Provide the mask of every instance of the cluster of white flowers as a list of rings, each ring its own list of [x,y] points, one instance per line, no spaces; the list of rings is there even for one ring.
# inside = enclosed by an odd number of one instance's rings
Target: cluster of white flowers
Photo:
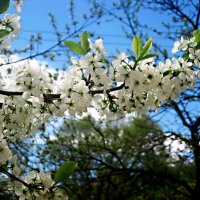
[[[18,91],[21,91],[25,93],[23,95],[24,99],[31,97],[30,96],[38,97],[39,99],[43,99],[43,94],[47,93],[51,91],[51,77],[49,77],[49,73],[43,68],[42,67],[38,67],[30,66],[32,65],[28,62],[26,62],[20,67],[16,67],[12,70],[13,72],[12,76],[16,83]]]
[[[6,14],[3,20],[0,20],[0,28],[1,32],[3,29],[5,36],[1,37],[0,40],[0,49],[6,48],[6,49],[10,48],[10,46],[9,42],[12,41],[15,36],[19,35],[20,28],[21,26],[19,22],[20,18],[20,17],[14,14],[15,15]]]
[[[21,174],[21,170],[19,166],[20,166],[19,163],[17,155],[12,155],[12,158],[10,159],[11,165],[11,167],[13,175],[18,176]]]
[[[0,165],[5,164],[7,161],[11,160],[12,156],[12,154],[8,146],[7,142],[4,138],[3,134],[1,132],[0,134]]]
[[[79,81],[72,78],[68,88],[66,88],[67,76],[65,81],[63,80],[62,84],[63,89],[57,88],[54,82],[54,74],[51,72],[39,67],[34,68],[31,64],[34,62],[24,62],[21,66],[12,68],[12,73],[5,75],[5,68],[0,68],[0,85],[1,97],[0,120],[1,124],[0,131],[0,171],[4,173],[12,179],[16,183],[14,189],[16,194],[20,200],[36,199],[37,200],[68,200],[68,197],[62,189],[56,186],[56,184],[52,179],[50,174],[48,173],[32,171],[26,177],[22,176],[22,171],[20,168],[20,164],[17,155],[13,155],[10,147],[15,140],[18,140],[27,136],[28,134],[36,132],[41,124],[46,123],[51,116],[55,114],[58,116],[64,114],[61,110],[60,102],[67,105],[67,100],[64,96],[69,92],[67,97],[78,99],[74,102],[78,105],[79,96],[83,96],[88,95],[88,92]],[[13,38],[19,34],[20,26],[21,26],[19,22],[20,17],[16,15],[5,14],[4,19],[0,20],[0,49],[7,49],[10,47],[9,42],[13,40]],[[54,101],[44,94],[58,93],[58,90],[61,94],[56,96],[62,97],[58,102],[58,100]],[[17,12],[21,12],[21,6],[24,0],[15,0],[14,5]],[[73,92],[69,91],[73,85]],[[14,90],[9,87],[14,85]],[[11,89],[13,92],[5,91]],[[3,168],[7,166],[8,170]],[[70,108],[66,107],[65,111]],[[62,77],[62,75],[58,75],[58,77]],[[71,77],[69,74],[68,78]]]
[[[10,43],[13,39],[15,36],[19,35],[19,33],[21,25],[19,22],[20,18],[20,16],[13,14],[14,15],[9,14],[5,14],[4,19],[0,19],[0,30],[1,34],[0,37],[0,50],[5,49],[9,49],[10,47]],[[21,8],[23,1],[24,0],[16,0],[14,1],[14,5],[15,7],[17,12],[21,12]]]
[[[67,73],[62,76],[62,80],[53,80],[48,69],[32,66],[29,62],[25,62],[18,67],[13,69],[10,78],[16,85],[15,90],[24,94],[16,96],[15,95],[3,96],[3,106],[0,112],[0,120],[2,124],[1,130],[3,134],[13,140],[22,138],[31,133],[35,133],[40,125],[47,122],[53,116],[62,117],[67,113],[74,116],[83,114],[90,107],[96,107],[100,114],[105,115],[116,114],[123,115],[128,112],[135,112],[139,114],[145,114],[151,109],[156,110],[162,105],[170,100],[178,99],[178,95],[184,90],[188,88],[193,88],[195,80],[195,75],[197,72],[193,70],[193,64],[199,65],[197,61],[192,61],[200,59],[199,51],[194,48],[191,51],[191,45],[186,49],[189,53],[189,57],[186,61],[183,57],[168,59],[164,63],[160,62],[156,67],[153,57],[136,62],[131,60],[123,53],[110,62],[107,58],[105,50],[101,39],[97,39],[96,44],[89,43],[93,51],[88,53],[79,60],[72,58],[72,65]],[[53,94],[58,94],[55,99]]]
[[[30,173],[28,176],[24,177],[21,178],[21,179],[26,185],[20,182],[16,182],[15,189],[15,193],[19,198],[21,200],[29,200],[33,199],[38,200],[50,200],[48,199],[57,200],[68,200],[68,198],[65,194],[63,190],[55,188],[55,183],[52,179],[50,174],[49,173],[45,173],[42,171],[39,172],[39,173],[35,171],[30,171]]]
[[[67,111],[70,115],[75,116],[75,114],[82,115],[82,113],[87,111],[87,106],[88,108],[91,104],[92,99],[90,93],[89,95],[89,90],[85,83],[81,78],[81,71],[77,68],[75,67],[70,69],[69,73],[63,78],[63,80],[58,88],[59,88],[58,92],[62,95],[60,96],[61,102],[57,101],[56,104],[59,109],[58,111],[58,115],[61,116]]]
[[[197,46],[197,42],[195,41],[195,37],[189,38],[184,38],[182,36],[180,41],[176,41],[174,44],[174,46],[172,50],[172,53],[175,53],[181,50],[186,52],[186,56],[187,54],[189,59],[190,57],[191,62],[197,66],[199,69],[200,63],[200,49],[196,49],[195,47]]]
[[[179,50],[183,50],[184,51],[188,49],[188,47],[195,47],[197,43],[195,41],[195,37],[190,38],[188,39],[181,37],[181,40],[180,41],[176,41],[174,44],[174,46],[172,50],[172,53],[175,53],[179,51]]]
[[[190,48],[189,49],[189,57],[193,62],[196,66],[200,66],[200,49],[199,49],[195,51],[194,49]]]

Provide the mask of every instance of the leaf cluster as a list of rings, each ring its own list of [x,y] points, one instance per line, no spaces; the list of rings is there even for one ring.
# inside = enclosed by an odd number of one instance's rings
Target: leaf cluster
[[[67,47],[71,49],[70,50],[77,54],[82,55],[84,55],[88,53],[90,49],[89,42],[89,34],[87,32],[83,32],[80,36],[80,42],[82,43],[78,43],[70,40],[65,40],[65,42],[64,42]]]
[[[137,58],[137,61],[145,60],[146,59],[151,58],[157,55],[156,53],[149,53],[150,49],[151,51],[152,45],[152,38],[149,38],[143,46],[143,43],[140,37],[139,36],[135,36],[132,41],[132,48]]]

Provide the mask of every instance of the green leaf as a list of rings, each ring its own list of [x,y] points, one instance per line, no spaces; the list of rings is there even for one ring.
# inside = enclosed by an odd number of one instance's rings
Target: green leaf
[[[152,47],[152,38],[149,38],[140,52],[138,58],[139,56],[139,59],[146,55],[151,49]]]
[[[65,162],[58,170],[55,175],[55,181],[58,182],[66,182],[69,176],[72,175],[72,172],[73,174],[77,166],[77,163],[72,161],[69,162]]]
[[[137,60],[139,61],[144,60],[150,58],[151,58],[158,55],[157,53],[152,53],[148,54],[144,56]]]
[[[179,76],[178,75],[182,72],[177,70],[173,72],[173,77]]]
[[[86,53],[89,52],[90,49],[89,44],[89,40],[88,42],[89,36],[90,35],[86,32],[83,32],[80,37],[81,42],[81,46],[82,46]]]
[[[10,3],[10,0],[0,0],[0,14],[1,14],[7,11],[8,8]]]
[[[189,58],[189,54],[188,53],[184,53],[186,54],[183,54],[182,58],[185,60],[187,60]]]
[[[10,34],[10,32],[8,30],[2,29],[0,31],[0,39],[5,37],[6,36]]]
[[[32,106],[34,104],[32,102],[27,100],[26,102],[27,104]]]
[[[85,55],[86,53],[82,46],[78,43],[68,40],[67,40],[64,42],[66,46],[70,48],[70,50],[74,52],[75,53],[79,54],[80,55]]]
[[[140,52],[142,49],[142,41],[139,36],[135,36],[132,41],[132,48],[137,57],[138,57]]]
[[[105,63],[105,58],[104,57],[100,57],[102,58],[100,59],[101,63]]]
[[[200,31],[199,30],[195,30],[193,33],[193,35],[195,38],[195,42],[200,43]]]
[[[172,73],[172,69],[170,68],[163,73],[163,77],[164,77]]]

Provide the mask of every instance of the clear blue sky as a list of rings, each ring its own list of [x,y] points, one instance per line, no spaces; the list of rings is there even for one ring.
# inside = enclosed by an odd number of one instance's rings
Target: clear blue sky
[[[60,31],[64,31],[65,24],[69,22],[70,19],[68,10],[69,8],[69,1],[63,0],[25,0],[22,11],[21,16],[22,27],[21,34],[12,44],[13,48],[18,47],[22,48],[27,46],[29,43],[30,35],[38,32],[42,33],[44,40],[43,44],[38,46],[38,51],[44,50],[52,45],[56,43],[55,35],[53,34],[53,30],[49,22],[49,18],[48,14],[50,13],[54,14]],[[116,20],[113,20],[109,22],[103,22],[98,26],[94,24],[84,30],[85,31],[93,31],[104,39],[105,46],[108,52],[115,54],[116,50],[124,51],[128,48],[131,49],[131,40],[127,40],[122,29],[122,25]],[[154,12],[150,11],[142,10],[138,15],[141,22],[149,24],[153,26],[157,29],[162,31],[163,29],[161,25],[163,18],[167,19],[167,15],[160,17],[160,15]],[[86,0],[75,0],[76,5],[75,14],[80,24],[81,24],[81,18],[83,14],[88,12],[88,5]],[[170,49],[173,43],[160,36],[155,35],[155,33],[149,31],[148,35],[153,38],[153,41],[158,42],[165,48]],[[66,58],[62,57],[57,59],[53,65],[59,68],[59,65],[62,65],[65,59]],[[113,1],[105,1],[107,4],[107,8],[110,9],[110,5],[109,4]],[[12,6],[8,12],[14,12]],[[65,37],[64,33],[62,37]],[[31,53],[34,54],[34,52]]]

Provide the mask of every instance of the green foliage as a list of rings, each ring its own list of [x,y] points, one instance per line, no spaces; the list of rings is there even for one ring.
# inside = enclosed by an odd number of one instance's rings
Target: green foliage
[[[13,192],[13,187],[15,186],[14,183],[9,180],[9,178],[5,178],[1,177],[0,188],[0,199],[3,200],[17,200],[17,199],[14,193]]]
[[[73,174],[77,166],[77,163],[72,161],[68,161],[70,162],[66,162],[63,164],[62,165],[58,170],[55,175],[55,181],[58,182],[65,182],[67,181],[69,176]]]
[[[89,52],[90,49],[89,44],[89,40],[88,42],[89,36],[90,35],[86,32],[83,32],[80,36],[81,44],[78,43],[73,41],[67,40],[64,42],[66,46],[70,48],[71,51],[80,55],[84,55]]]
[[[0,32],[0,39],[4,38],[5,37],[11,33],[7,30],[1,29]]]
[[[90,49],[89,44],[89,40],[88,42],[89,36],[90,35],[86,32],[83,32],[80,37],[81,42],[81,46],[82,46],[85,52],[85,54],[89,52]]]
[[[138,59],[136,60],[139,61],[144,60],[152,57],[157,56],[157,53],[152,53],[148,54],[149,50],[150,51],[152,47],[152,40],[150,37],[146,42],[144,46],[143,46],[141,38],[139,36],[135,36],[132,41],[132,48]]]
[[[70,48],[70,50],[74,52],[75,53],[79,54],[80,55],[85,55],[85,51],[81,45],[79,43],[68,40],[67,40],[64,42],[66,46]]]
[[[163,75],[164,77],[172,73],[172,69],[170,68],[164,72]]]
[[[137,60],[141,60],[139,61],[143,60],[154,57],[158,55],[157,53],[152,53],[148,54],[144,56]]]
[[[187,52],[185,54],[184,53],[182,57],[184,60],[188,60],[189,58],[189,53]]]
[[[137,57],[139,57],[140,53],[141,50],[143,45],[142,42],[142,41],[139,36],[135,36],[133,40],[132,41],[132,48]]]
[[[181,195],[177,194],[174,188],[178,188],[177,184],[168,180],[169,176],[185,178],[188,182],[192,179],[185,176],[186,164],[180,163],[181,168],[175,162],[171,168],[169,163],[173,160],[168,153],[164,145],[165,137],[161,129],[155,122],[148,118],[135,119],[131,121],[117,122],[113,124],[100,121],[96,122],[90,117],[79,120],[66,120],[56,135],[57,140],[49,142],[44,150],[45,154],[51,163],[59,164],[64,160],[74,160],[79,164],[73,176],[65,180],[73,192],[68,192],[70,199],[77,200],[79,196],[89,200],[97,199],[106,200],[108,196],[110,200],[125,199],[129,200],[134,199],[153,199],[157,200],[164,199],[186,199]],[[67,177],[63,173],[60,177]],[[185,192],[183,188],[180,189]]]
[[[200,43],[200,31],[199,30],[195,30],[193,33],[193,35],[195,38],[195,42]]]
[[[141,50],[139,55],[138,57],[140,60],[143,56],[147,55],[147,53],[151,50],[152,46],[152,38],[149,38]]]
[[[0,14],[2,14],[7,11],[8,7],[9,9],[10,0],[0,0]]]

